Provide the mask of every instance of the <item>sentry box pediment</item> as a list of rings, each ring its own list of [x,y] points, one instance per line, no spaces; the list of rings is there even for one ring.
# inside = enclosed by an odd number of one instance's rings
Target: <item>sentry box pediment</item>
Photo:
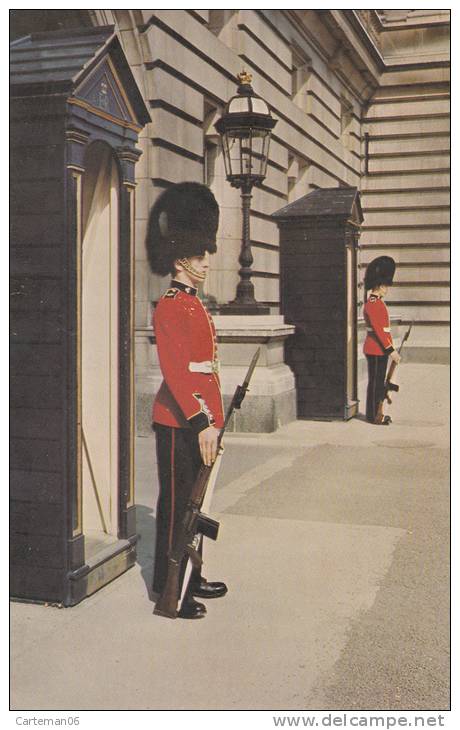
[[[105,119],[115,120],[140,131],[140,126],[134,111],[121,83],[110,56],[106,56],[103,60],[76,89],[74,96],[70,99],[71,103],[76,104]]]
[[[323,188],[317,189],[273,213],[272,217],[281,223],[302,219],[312,219],[321,218],[320,225],[332,225],[341,222],[351,222],[361,226],[363,218],[359,194],[356,187],[339,187],[337,188]]]
[[[135,165],[139,157],[138,135],[150,117],[113,27],[33,34],[14,42],[11,47],[11,264],[12,360],[11,557],[12,595],[18,598],[73,605],[111,580],[135,563],[136,541],[134,490],[134,364],[133,354]]]
[[[107,26],[100,28],[56,31],[32,34],[14,41],[10,46],[11,96],[47,96],[51,93],[64,95],[86,103],[93,113],[137,126],[139,131],[151,119],[113,27]]]

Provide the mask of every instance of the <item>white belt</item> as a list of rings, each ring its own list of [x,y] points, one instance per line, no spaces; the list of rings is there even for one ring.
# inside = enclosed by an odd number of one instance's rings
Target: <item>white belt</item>
[[[384,332],[389,333],[391,332],[391,328],[389,327],[384,327],[383,330]],[[367,332],[373,332],[375,331],[371,328],[367,328]]]
[[[188,368],[190,372],[207,373],[219,373],[219,360],[213,360],[215,361],[190,362]]]

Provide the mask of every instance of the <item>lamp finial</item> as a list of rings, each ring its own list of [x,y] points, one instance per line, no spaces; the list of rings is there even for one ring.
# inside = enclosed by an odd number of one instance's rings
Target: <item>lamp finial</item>
[[[252,80],[252,74],[248,73],[244,68],[238,75],[237,77],[239,81],[240,84],[251,84]]]

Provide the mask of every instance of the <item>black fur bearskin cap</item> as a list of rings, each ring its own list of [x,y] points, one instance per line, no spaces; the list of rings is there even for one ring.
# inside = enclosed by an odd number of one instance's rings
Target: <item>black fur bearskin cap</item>
[[[396,265],[394,259],[387,256],[380,256],[370,262],[367,267],[364,280],[365,288],[366,290],[370,290],[382,285],[392,286]]]
[[[183,182],[172,186],[163,192],[152,207],[149,219],[146,241],[147,256],[152,272],[164,276],[173,271],[173,262],[177,259],[203,255],[206,250],[211,254],[217,252],[216,239],[219,220],[219,206],[211,190],[203,184],[194,182]]]

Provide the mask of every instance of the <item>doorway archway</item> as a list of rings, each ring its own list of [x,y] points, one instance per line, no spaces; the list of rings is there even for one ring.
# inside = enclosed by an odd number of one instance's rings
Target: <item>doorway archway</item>
[[[118,461],[119,413],[118,403],[119,361],[119,175],[116,163],[109,146],[100,142],[93,142],[86,152],[82,202],[82,261],[81,366],[82,419],[81,429],[82,457],[82,502],[86,560],[103,544],[116,540],[118,529],[118,492],[119,484]]]

